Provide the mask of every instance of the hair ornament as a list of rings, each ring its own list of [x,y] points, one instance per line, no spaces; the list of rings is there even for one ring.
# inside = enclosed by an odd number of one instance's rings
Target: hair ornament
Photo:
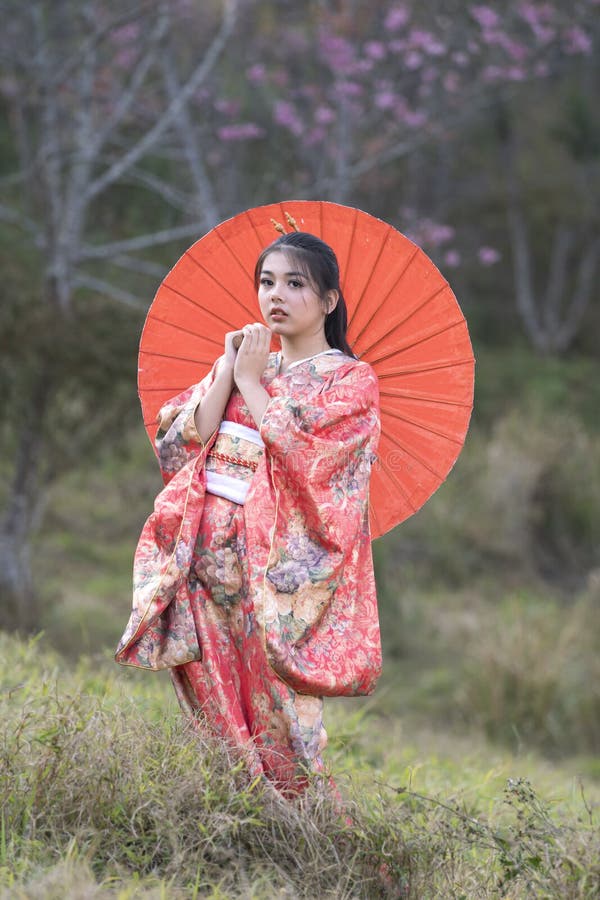
[[[295,219],[286,211],[285,213],[285,217],[288,224],[295,232],[299,232],[300,230]],[[276,231],[283,235],[287,233],[284,226],[271,217],[270,221],[273,225]]]
[[[276,231],[282,234],[283,236],[286,232],[284,226],[280,223],[278,223],[272,216],[270,220],[273,225]]]
[[[295,219],[286,211],[285,214],[286,219],[288,223],[294,231],[299,232],[300,230],[297,224]]]

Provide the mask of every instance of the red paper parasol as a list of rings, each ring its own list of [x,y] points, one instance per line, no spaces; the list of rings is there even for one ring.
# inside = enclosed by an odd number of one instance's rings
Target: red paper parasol
[[[138,381],[145,426],[153,443],[158,410],[164,402],[201,379],[223,351],[224,333],[261,319],[253,282],[254,265],[261,250],[277,238],[271,219],[286,222],[285,213],[295,218],[298,229],[319,236],[336,251],[349,315],[348,340],[357,356],[371,364],[380,380],[382,437],[371,479],[371,524],[373,538],[381,535],[417,511],[443,482],[462,449],[472,409],[474,360],[466,323],[450,286],[424,252],[390,225],[362,211],[329,202],[291,201],[250,209],[217,226],[188,249],[164,279],[149,310],[141,338]]]

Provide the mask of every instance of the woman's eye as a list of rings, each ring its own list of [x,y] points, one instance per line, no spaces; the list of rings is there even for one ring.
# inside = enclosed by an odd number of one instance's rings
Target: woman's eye
[[[296,288],[300,288],[304,285],[301,281],[295,280],[291,280],[289,283],[292,287]]]
[[[265,277],[261,277],[260,282],[261,285],[269,286],[273,283],[272,282],[269,278]]]

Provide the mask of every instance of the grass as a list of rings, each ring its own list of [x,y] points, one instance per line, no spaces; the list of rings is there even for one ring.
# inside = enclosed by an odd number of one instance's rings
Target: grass
[[[471,733],[460,736],[414,728],[410,720],[387,716],[376,697],[366,701],[334,702],[328,705],[332,768],[346,802],[344,810],[315,783],[300,802],[283,801],[259,781],[250,782],[237,756],[208,734],[191,731],[177,711],[166,678],[119,669],[102,656],[83,659],[74,668],[43,647],[43,642],[2,637],[2,742],[0,754],[0,897],[48,899],[61,897],[368,898],[527,897],[593,898],[600,884],[600,867],[597,816],[600,788],[580,783],[569,770],[531,756],[514,757]]]

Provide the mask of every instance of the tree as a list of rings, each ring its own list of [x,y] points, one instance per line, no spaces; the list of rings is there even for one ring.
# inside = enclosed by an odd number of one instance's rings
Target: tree
[[[22,261],[35,272],[5,309],[3,392],[12,415],[13,437],[6,440],[14,456],[0,531],[0,585],[8,626],[27,628],[35,624],[29,542],[49,481],[78,455],[97,447],[106,434],[106,425],[123,411],[120,383],[134,356],[133,333],[146,306],[131,288],[145,276],[157,277],[163,269],[130,254],[205,231],[221,213],[211,197],[192,132],[180,142],[197,191],[184,200],[176,179],[162,176],[179,164],[169,156],[168,133],[185,133],[187,105],[211,74],[233,31],[238,11],[236,0],[226,0],[213,17],[204,13],[202,50],[180,71],[175,70],[171,42],[182,21],[171,3],[142,2],[123,11],[120,4],[87,0],[34,0],[25,4],[3,1],[0,6],[4,25],[0,47],[4,64],[2,90],[8,113],[13,170],[2,178],[7,199],[0,208],[0,219],[20,232],[6,241],[11,253],[24,239],[31,248]],[[165,223],[164,200],[179,205],[183,223],[143,232],[128,211],[126,201],[142,191],[161,198],[157,219]],[[122,238],[103,242],[102,233],[111,226]],[[18,351],[21,356],[17,370],[5,364]],[[117,281],[110,277],[116,268],[128,273]],[[117,208],[123,215],[118,223],[110,222]],[[127,347],[127,364],[118,351]]]

